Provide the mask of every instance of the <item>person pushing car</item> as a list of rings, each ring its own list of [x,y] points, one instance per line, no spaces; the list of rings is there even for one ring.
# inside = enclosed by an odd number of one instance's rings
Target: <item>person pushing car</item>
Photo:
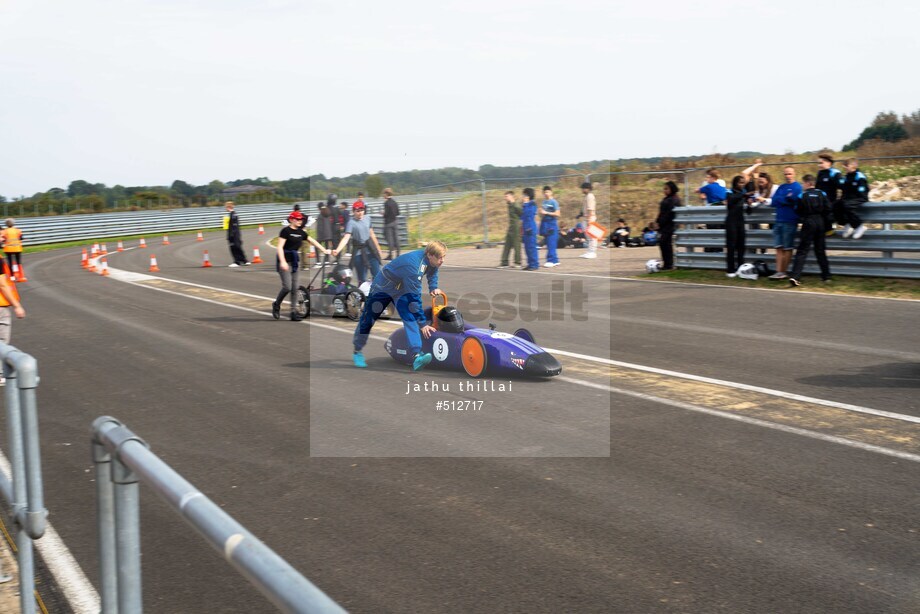
[[[389,262],[374,278],[353,337],[353,362],[356,367],[363,368],[367,366],[362,350],[376,321],[391,302],[395,302],[397,311],[404,324],[410,353],[413,357],[413,371],[423,369],[432,359],[431,353],[422,353],[422,337],[427,338],[435,331],[425,316],[421,298],[422,278],[426,276],[430,295],[434,297],[443,293],[438,287],[438,272],[445,259],[447,248],[441,241],[433,241],[424,249],[406,253]]]

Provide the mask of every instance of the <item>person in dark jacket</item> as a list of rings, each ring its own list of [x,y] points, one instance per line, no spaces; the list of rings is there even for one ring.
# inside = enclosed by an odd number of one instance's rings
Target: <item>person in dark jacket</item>
[[[725,200],[726,205],[725,231],[727,256],[726,261],[726,272],[728,277],[735,277],[738,268],[743,264],[746,245],[746,233],[744,221],[744,214],[750,194],[747,190],[746,179],[742,174],[733,178],[730,191],[727,192]]]
[[[796,287],[801,286],[801,277],[809,250],[813,244],[815,251],[815,255],[820,268],[822,281],[828,281],[830,277],[830,269],[825,247],[825,221],[831,206],[824,192],[815,188],[815,178],[811,175],[805,175],[802,180],[804,190],[796,205],[796,212],[799,216],[802,223],[798,248],[796,252],[792,270],[789,280],[791,286]]]
[[[508,225],[498,268],[509,268],[509,257],[513,254],[514,268],[520,268],[522,263],[521,252],[521,220],[522,206],[517,203],[514,192],[510,190],[505,192],[504,196],[507,208],[508,218]]]
[[[335,241],[334,223],[332,213],[326,203],[321,202],[317,204],[319,211],[319,215],[316,222],[316,240],[327,249],[331,249],[335,247]],[[317,258],[316,268],[322,267],[322,263]],[[322,261],[326,261],[328,258],[325,254]]]
[[[242,248],[242,238],[238,215],[235,211],[234,203],[231,200],[225,203],[226,212],[227,210],[229,217],[227,229],[227,237],[233,262],[229,266],[232,268],[250,264]]]
[[[384,238],[388,248],[388,254],[385,260],[393,260],[395,251],[395,257],[399,257],[401,252],[398,234],[398,217],[400,214],[399,206],[393,197],[394,192],[392,188],[385,188],[382,194],[385,198],[383,215],[384,229]]]
[[[820,154],[817,159],[820,169],[817,175],[816,187],[820,190],[824,192],[828,200],[831,204],[832,211],[843,219],[843,214],[839,211],[840,205],[838,195],[844,184],[844,175],[838,169],[834,168],[834,160],[832,156],[828,154]],[[833,217],[828,216],[825,222],[826,236],[834,236],[833,223]]]
[[[840,209],[841,217],[838,221],[845,224],[842,236],[846,238],[860,239],[868,229],[856,212],[862,204],[868,202],[869,185],[866,175],[859,170],[857,158],[851,158],[846,161],[846,168],[847,172],[842,189],[841,205]]]
[[[669,270],[674,269],[673,242],[673,236],[675,229],[675,208],[681,206],[678,187],[674,181],[668,181],[664,187],[664,197],[659,206],[659,212],[656,222],[659,227],[659,246],[663,262],[662,270]]]

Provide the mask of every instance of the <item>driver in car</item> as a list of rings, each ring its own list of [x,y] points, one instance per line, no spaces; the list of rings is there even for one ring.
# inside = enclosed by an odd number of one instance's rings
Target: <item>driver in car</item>
[[[354,350],[353,359],[355,367],[366,368],[367,364],[362,352],[372,328],[377,320],[391,302],[395,302],[396,309],[403,322],[409,345],[409,351],[413,357],[413,370],[419,371],[432,361],[431,353],[422,353],[422,336],[427,339],[435,330],[426,320],[421,300],[422,278],[426,277],[431,297],[444,294],[438,287],[438,271],[446,256],[447,248],[441,241],[433,241],[424,249],[406,253],[391,261],[375,276],[362,311],[353,339]]]

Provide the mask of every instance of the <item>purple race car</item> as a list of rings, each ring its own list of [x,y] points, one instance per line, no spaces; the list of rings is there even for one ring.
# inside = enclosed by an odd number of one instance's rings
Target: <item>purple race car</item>
[[[430,308],[425,310],[426,315],[437,329],[429,338],[422,340],[422,352],[432,353],[431,367],[450,369],[462,369],[470,376],[476,378],[488,375],[520,375],[532,377],[549,377],[561,374],[562,367],[558,360],[535,343],[533,335],[525,328],[518,329],[512,334],[496,331],[492,324],[489,329],[478,328],[464,323],[457,308],[444,305],[435,307],[433,321]],[[385,348],[392,358],[404,364],[411,364],[413,359],[408,348],[407,335],[403,327],[391,334],[385,344]]]

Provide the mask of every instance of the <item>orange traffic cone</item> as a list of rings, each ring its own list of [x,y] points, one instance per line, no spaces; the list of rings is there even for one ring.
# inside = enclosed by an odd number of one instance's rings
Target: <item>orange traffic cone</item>
[[[92,247],[92,249],[91,253],[94,254],[98,253],[99,251],[99,243],[94,243]]]
[[[203,259],[203,263],[202,268],[208,268],[212,267],[212,265],[209,258],[209,254],[207,250],[204,251]]]
[[[87,250],[84,246],[83,250],[82,248],[81,266],[84,269],[88,268],[88,255]]]
[[[264,230],[263,225],[260,224],[258,227],[258,234],[260,235],[264,235]]]
[[[254,248],[254,256],[251,263],[256,264],[263,263],[263,261],[260,256],[259,250],[256,246],[256,248]]]
[[[18,265],[14,264],[14,273],[15,281],[20,282],[26,282],[28,281],[24,273],[24,268],[22,265]]]
[[[108,252],[107,253],[107,248],[105,244],[102,244],[101,256],[103,257],[107,256]]]
[[[101,267],[99,271],[99,274],[103,276],[108,276],[110,275],[107,262],[107,258],[103,256],[101,263]]]
[[[144,238],[140,238],[139,244],[139,248],[146,248],[147,246]]]
[[[124,251],[123,243],[120,239],[117,243],[117,252],[121,252]]]
[[[200,242],[203,241],[204,241],[203,236],[203,234],[200,230],[197,234],[197,238],[196,240]]]
[[[150,264],[149,271],[152,272],[160,272],[155,255],[151,254]]]
[[[164,235],[163,240],[163,245],[170,245],[170,241],[169,240],[168,235]]]
[[[94,256],[88,259],[87,268],[86,270],[90,272],[97,272],[96,264],[97,262],[97,258],[98,257]]]

